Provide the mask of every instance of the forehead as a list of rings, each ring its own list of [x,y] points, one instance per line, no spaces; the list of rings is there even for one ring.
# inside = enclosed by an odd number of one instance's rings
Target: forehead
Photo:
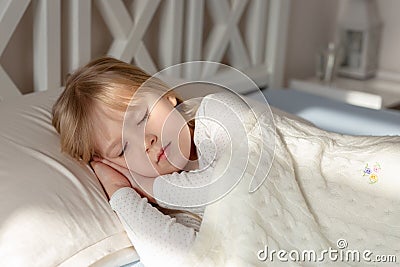
[[[150,105],[150,106],[155,104],[159,101],[163,99],[165,99],[165,94],[164,97],[162,92],[157,92],[153,91],[148,88],[139,88],[133,95],[130,103],[129,106],[134,108],[135,106],[144,105]]]

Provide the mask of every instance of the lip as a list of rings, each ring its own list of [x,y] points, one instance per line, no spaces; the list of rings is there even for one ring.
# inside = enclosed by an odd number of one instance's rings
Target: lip
[[[164,145],[164,148],[161,148],[160,151],[157,156],[157,163],[159,162],[162,156],[165,156],[165,151],[169,146],[171,143],[172,142],[168,143],[165,147]]]

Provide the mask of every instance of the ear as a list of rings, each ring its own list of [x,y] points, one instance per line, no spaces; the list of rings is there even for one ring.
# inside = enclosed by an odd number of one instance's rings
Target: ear
[[[174,96],[171,95],[167,97],[168,100],[175,108],[177,104],[177,100],[175,96]]]

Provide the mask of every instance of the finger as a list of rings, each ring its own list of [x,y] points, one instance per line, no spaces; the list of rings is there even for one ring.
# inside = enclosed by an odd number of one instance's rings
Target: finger
[[[129,184],[130,187],[130,184],[129,179],[119,172],[110,166],[104,163],[100,162],[94,164],[94,166],[96,174],[99,179],[102,183],[110,183],[118,185],[125,185]]]
[[[91,161],[90,164],[91,167],[94,172],[96,173],[96,169],[98,169],[99,164],[103,164],[101,162],[93,161]]]
[[[105,168],[111,168],[105,164],[101,162],[91,161],[90,164],[92,167],[96,175],[99,180],[104,180],[108,177],[105,175],[104,174]]]
[[[107,165],[119,172],[127,178],[130,183],[134,188],[138,188],[139,187],[134,175],[130,172],[130,170],[112,162],[106,159],[102,159],[102,162]]]
[[[90,162],[90,165],[95,174],[100,181],[104,181],[107,177],[107,176],[103,174],[108,172],[107,171],[109,172],[109,169],[113,170],[115,172],[117,171],[112,168],[112,167],[100,161],[94,161],[94,160]]]
[[[94,161],[90,161],[89,163],[91,168],[94,169],[95,162]]]

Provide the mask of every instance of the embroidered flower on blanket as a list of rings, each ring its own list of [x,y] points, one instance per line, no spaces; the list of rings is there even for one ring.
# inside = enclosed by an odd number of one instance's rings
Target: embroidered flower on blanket
[[[380,164],[377,162],[373,165],[372,169],[371,166],[370,168],[367,162],[366,165],[363,171],[363,177],[365,176],[369,176],[368,177],[371,185],[377,182],[378,180],[378,173],[380,172],[381,168]]]

